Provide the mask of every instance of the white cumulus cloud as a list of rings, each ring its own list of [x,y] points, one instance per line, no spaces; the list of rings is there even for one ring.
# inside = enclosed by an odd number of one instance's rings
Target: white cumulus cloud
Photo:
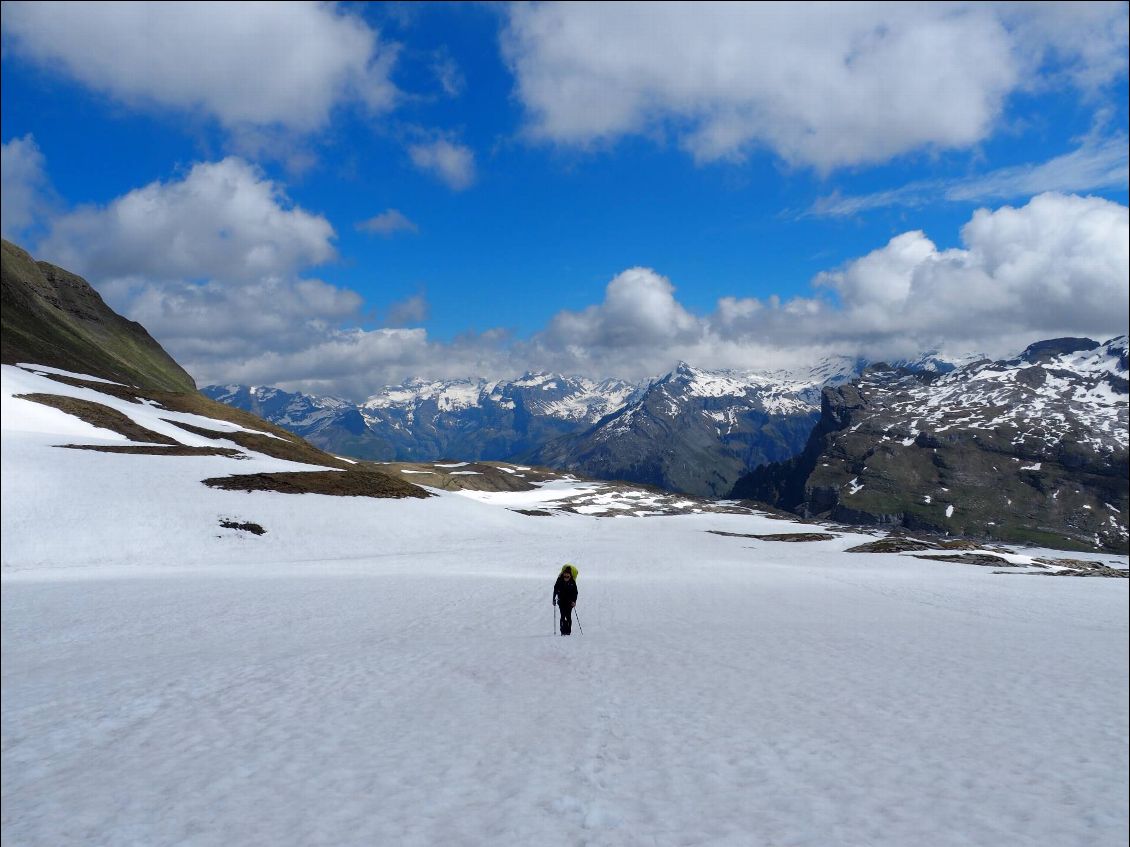
[[[1062,336],[1088,336],[1102,340],[1127,331],[1130,230],[1130,209],[1102,198],[1045,193],[1024,206],[977,210],[961,231],[963,247],[941,251],[923,231],[904,232],[877,249],[814,278],[814,296],[789,298],[721,297],[713,313],[697,316],[678,302],[673,284],[650,268],[632,268],[610,281],[603,303],[557,314],[543,331],[518,348],[520,355],[550,369],[638,377],[659,374],[681,359],[709,368],[760,368],[793,365],[828,354],[859,355],[874,359],[908,356],[937,348],[952,353],[1014,354],[1036,340]]]
[[[14,138],[0,147],[0,233],[3,238],[16,241],[21,239],[40,222],[47,209],[47,199],[50,191],[44,167],[44,158],[33,136],[29,134],[21,138]]]
[[[204,111],[227,127],[280,126],[301,132],[321,128],[338,104],[357,102],[376,112],[392,107],[398,92],[389,77],[397,49],[380,41],[378,34],[359,17],[332,3],[302,2],[275,3],[119,2],[5,2],[3,16],[5,49],[126,103]]]
[[[941,339],[966,342],[1000,352],[1024,337],[1030,340],[1058,335],[1108,336],[1127,331],[1127,285],[1130,269],[1130,210],[1101,198],[1045,193],[1019,208],[979,209],[962,229],[963,248],[939,251],[923,232],[912,232],[896,237],[885,246],[837,270],[820,275],[817,282],[835,289],[843,301],[835,334],[851,334],[865,342]]]
[[[335,257],[333,228],[325,218],[293,206],[280,187],[243,159],[230,157],[218,162],[196,164],[179,181],[155,182],[121,196],[104,207],[83,207],[57,218],[39,250],[53,262],[100,279],[135,276],[151,279],[219,279],[243,281],[292,274],[297,267],[321,264]]]
[[[1098,85],[1126,71],[1125,6],[1117,3],[1091,5],[1077,16],[1052,4],[876,4],[676,3],[657,4],[512,4],[503,37],[503,52],[516,77],[516,92],[526,111],[531,136],[563,144],[585,145],[631,134],[671,133],[699,162],[741,157],[756,147],[768,147],[787,162],[824,169],[883,161],[914,150],[966,149],[989,136],[1000,120],[1007,96],[1036,82],[1052,62],[1078,84]]]
[[[389,237],[399,232],[418,233],[419,229],[417,225],[397,209],[391,208],[355,225],[359,231]]]
[[[669,280],[651,269],[638,267],[623,271],[608,283],[604,301],[579,312],[562,311],[553,318],[544,334],[545,340],[560,346],[571,346],[589,350],[603,348],[651,348],[697,336],[700,330],[698,322],[675,298],[675,288]]]
[[[303,275],[308,269],[335,259],[334,229],[325,218],[294,206],[280,187],[247,162],[232,156],[221,161],[196,164],[179,179],[145,185],[101,206],[83,207],[55,217],[47,235],[35,248],[36,255],[89,278],[117,310],[142,323],[196,378],[215,376],[264,351],[302,349],[315,345],[337,326],[357,323],[363,302],[358,293]]]
[[[426,319],[428,304],[422,293],[389,305],[385,327],[363,328],[368,310],[360,294],[310,275],[310,270],[334,258],[333,229],[323,217],[294,206],[280,187],[241,159],[195,165],[179,179],[143,186],[101,207],[83,208],[57,217],[35,255],[86,275],[117,310],[142,323],[200,382],[247,382],[359,398],[407,377],[512,376],[529,369],[636,378],[660,375],[681,359],[706,368],[767,368],[794,365],[830,354],[891,358],[937,349],[953,353],[1013,354],[1035,340],[1067,335],[1104,339],[1127,331],[1130,269],[1130,209],[1105,199],[1045,192],[1022,206],[978,209],[961,230],[961,246],[941,251],[927,233],[915,229],[814,278],[812,295],[787,299],[734,294],[720,299],[711,314],[698,314],[679,301],[676,284],[652,268],[632,267],[613,276],[600,303],[555,314],[532,338],[517,339],[498,329],[435,342],[423,328],[398,327]]]
[[[471,186],[476,178],[476,172],[473,151],[466,146],[441,138],[433,141],[411,145],[408,151],[413,164],[421,170],[430,173],[454,190],[461,191]]]

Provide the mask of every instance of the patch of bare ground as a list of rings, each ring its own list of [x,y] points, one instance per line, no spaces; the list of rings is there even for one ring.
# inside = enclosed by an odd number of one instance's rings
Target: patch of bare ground
[[[968,539],[922,539],[899,534],[893,534],[888,537],[849,548],[844,552],[867,553],[895,553],[931,550],[957,550],[972,551],[983,550],[984,546]],[[1004,548],[991,548],[1008,553],[1014,552]],[[940,557],[949,560],[955,560],[952,556]]]
[[[758,534],[736,533],[717,530],[705,530],[709,533],[729,537],[749,538],[766,541],[793,542],[806,542],[832,540],[839,536],[828,533],[792,533],[770,534]]]
[[[214,488],[232,491],[266,491],[293,494],[309,493],[336,496],[360,496],[378,498],[424,498],[433,496],[419,487],[374,470],[353,467],[343,471],[328,470],[324,471],[263,473],[210,478],[203,480],[204,484]]]
[[[915,555],[914,558],[981,566],[1016,568],[1027,566],[1014,564],[999,556],[981,552],[973,553],[968,552],[955,555]]]
[[[106,405],[93,401],[65,396],[39,393],[17,395],[17,397],[54,408],[76,417],[90,425],[117,433],[132,441],[179,446],[179,442],[141,426],[124,414]]]
[[[246,449],[275,458],[306,464],[345,469],[357,466],[324,452],[291,434],[285,440],[258,433],[243,431],[227,431],[215,430],[178,421],[162,419],[169,423],[196,435],[217,440],[227,440],[235,443]]]
[[[143,399],[153,399],[152,394],[164,394],[169,392],[156,392],[118,383],[103,382],[64,375],[51,373],[42,373],[43,376],[50,380],[75,387],[85,388],[134,403],[139,402]]]
[[[192,414],[223,421],[251,430],[274,435],[286,442],[303,445],[321,456],[316,462],[307,462],[333,467],[343,467],[348,464],[307,444],[294,434],[243,410],[214,401],[197,392],[169,392],[95,381],[55,374],[43,374],[48,378],[64,384],[88,389],[134,403],[150,403],[168,411]],[[229,433],[219,433],[223,437],[227,437]]]
[[[248,532],[258,536],[265,534],[266,530],[259,524],[251,522],[239,522],[228,519],[223,519],[219,522],[221,527],[231,529]]]
[[[205,428],[170,420],[165,421],[195,434],[214,439],[225,439],[253,451],[276,458],[324,467],[347,468],[351,464],[314,447],[292,433],[244,411],[216,402],[198,393],[177,393],[87,380],[55,374],[44,374],[49,378],[64,384],[84,388],[133,403],[147,403],[168,411],[192,414],[227,422],[255,432],[240,431],[227,432]],[[45,394],[25,396],[66,411],[96,425],[121,433],[132,440],[177,445],[177,441],[150,431],[138,425],[122,413],[96,402]],[[83,418],[79,411],[84,409],[96,420]]]
[[[953,550],[977,550],[982,549],[983,545],[976,541],[965,539],[952,539],[948,540],[941,540],[937,542],[938,549]]]
[[[892,537],[869,542],[848,549],[844,552],[863,553],[895,553],[938,549],[936,545],[932,543],[910,538]]]
[[[488,462],[462,462],[441,460],[436,462],[418,463],[399,462],[381,463],[380,468],[389,474],[419,477],[419,482],[428,486],[448,491],[467,490],[495,492],[500,491],[522,491],[533,490],[540,483],[561,477],[561,474],[542,468],[530,467],[518,470],[517,466]]]
[[[552,512],[538,509],[512,509],[511,511],[517,512],[517,513],[529,516],[552,516]]]
[[[191,447],[182,445],[172,446],[155,446],[134,445],[110,446],[67,444],[58,446],[69,449],[86,450],[109,453],[117,453],[166,456],[220,456],[237,459],[245,459],[250,458],[241,451],[232,448],[210,447]]]
[[[1118,578],[1130,578],[1130,571],[1124,569],[1111,567],[1100,562],[1068,558],[1058,559],[1039,558],[1034,561],[1045,566],[1056,566],[1065,570],[1044,570],[1038,575]]]

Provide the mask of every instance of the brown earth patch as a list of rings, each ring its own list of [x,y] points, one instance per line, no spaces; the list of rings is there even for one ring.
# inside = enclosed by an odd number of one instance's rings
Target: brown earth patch
[[[93,426],[117,433],[132,441],[181,446],[177,441],[141,426],[126,415],[106,405],[89,400],[50,394],[34,393],[15,396],[54,408],[76,417]]]
[[[708,533],[730,537],[749,538],[766,541],[793,542],[805,542],[833,540],[839,536],[828,533],[794,533],[772,534],[757,534],[735,533],[716,530],[707,530]]]
[[[244,431],[234,431],[230,432],[211,429],[173,420],[162,419],[169,423],[194,434],[216,440],[227,440],[238,444],[246,449],[275,458],[307,464],[346,469],[354,466],[320,450],[290,434],[285,440],[268,435]]]
[[[837,538],[837,535],[828,533],[788,533],[784,534],[755,535],[756,539],[767,541],[794,542],[807,542],[833,540]]]
[[[948,540],[939,541],[937,545],[940,549],[957,550],[979,550],[983,545],[975,541],[964,539],[952,539]]]
[[[981,566],[1017,568],[1022,568],[1027,566],[1013,564],[1001,557],[986,553],[964,553],[956,555],[916,555],[914,558]]]
[[[44,373],[42,375],[51,380],[75,387],[85,388],[129,402],[136,403],[144,399],[156,401],[152,394],[164,394],[168,392],[156,392],[127,385],[83,379],[60,374]]]
[[[869,553],[896,553],[929,550],[954,550],[975,551],[985,549],[985,545],[969,539],[917,538],[901,534],[892,534],[886,538],[849,548],[846,552]],[[1014,552],[998,545],[989,548],[1004,553]],[[949,559],[954,557],[943,557]]]
[[[1100,562],[1069,558],[1057,559],[1039,558],[1034,561],[1046,565],[1050,565],[1068,569],[1059,571],[1047,571],[1045,575],[1058,576],[1089,576],[1113,578],[1130,578],[1130,571],[1124,569],[1111,567]]]
[[[1111,568],[1107,566],[1100,566],[1081,570],[1044,571],[1038,575],[1057,576],[1096,577],[1125,579],[1130,578],[1130,574],[1127,570],[1121,569]]]
[[[85,388],[134,403],[148,402],[168,411],[192,414],[223,421],[248,429],[277,436],[273,439],[253,432],[229,433],[199,428],[173,421],[167,421],[189,431],[211,438],[225,438],[245,447],[274,457],[306,464],[345,468],[349,463],[316,448],[289,431],[263,420],[248,412],[212,400],[197,392],[169,392],[80,379],[56,374],[45,374],[49,378],[67,385]]]
[[[531,509],[512,509],[512,511],[529,516],[552,516],[551,512],[545,510]]]
[[[247,455],[240,451],[232,448],[208,447],[192,447],[181,445],[164,447],[160,446],[127,445],[121,446],[108,446],[68,444],[56,446],[68,449],[86,450],[109,453],[118,453],[169,456],[221,456],[238,459],[248,459]]]
[[[937,545],[927,542],[908,538],[892,537],[869,542],[848,549],[844,552],[867,553],[897,553],[909,551],[916,551],[938,549]]]
[[[513,470],[512,466],[485,462],[458,462],[454,460],[441,460],[427,463],[389,462],[380,464],[380,469],[392,475],[410,477],[420,476],[419,482],[430,487],[449,491],[468,490],[495,492],[500,491],[527,491],[538,487],[534,484],[559,478],[561,474],[541,468],[532,468],[522,471]],[[506,471],[503,467],[509,468],[515,472]]]
[[[203,480],[204,484],[214,488],[232,491],[267,491],[296,494],[310,493],[337,496],[361,496],[379,498],[424,498],[433,496],[421,488],[383,473],[362,468],[352,468],[344,471],[323,471],[264,473],[211,478]]]

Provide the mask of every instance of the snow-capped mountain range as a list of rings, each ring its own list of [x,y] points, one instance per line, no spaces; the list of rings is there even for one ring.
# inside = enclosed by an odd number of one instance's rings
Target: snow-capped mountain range
[[[252,412],[298,434],[326,450],[359,458],[382,460],[429,460],[448,457],[472,460],[497,460],[527,453],[548,440],[590,425],[622,406],[641,391],[641,386],[618,380],[597,381],[576,377],[529,373],[516,380],[459,379],[443,381],[416,379],[384,388],[360,404],[334,398],[287,392],[274,387],[207,386],[201,391],[215,400]]]
[[[703,496],[725,496],[741,474],[762,463],[789,458],[801,450],[819,414],[820,392],[826,385],[839,385],[859,375],[868,362],[852,357],[828,357],[809,367],[767,371],[705,370],[683,362],[667,374],[640,383],[533,372],[514,380],[412,380],[385,387],[361,403],[285,391],[279,388],[216,384],[201,389],[210,398],[249,411],[298,434],[325,450],[344,455],[375,460],[428,461],[441,458],[531,461],[604,479],[620,479]],[[935,351],[901,364],[916,371],[943,372],[956,366]]]
[[[838,384],[858,374],[861,362],[839,357],[798,372],[708,371],[682,363],[668,374],[642,383],[530,372],[515,380],[462,379],[442,381],[416,379],[384,388],[361,403],[289,392],[270,387],[208,386],[201,390],[212,399],[249,411],[296,433],[325,450],[359,458],[408,461],[453,458],[468,460],[520,459],[581,472],[598,478],[631,480],[691,494],[723,495],[750,466],[796,454],[801,448],[818,415],[820,390],[826,384]]]

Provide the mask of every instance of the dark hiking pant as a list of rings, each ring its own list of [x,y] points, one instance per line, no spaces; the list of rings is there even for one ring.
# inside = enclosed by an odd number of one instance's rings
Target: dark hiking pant
[[[561,635],[571,635],[572,612],[572,608],[563,603],[559,603],[560,619],[560,629]]]

